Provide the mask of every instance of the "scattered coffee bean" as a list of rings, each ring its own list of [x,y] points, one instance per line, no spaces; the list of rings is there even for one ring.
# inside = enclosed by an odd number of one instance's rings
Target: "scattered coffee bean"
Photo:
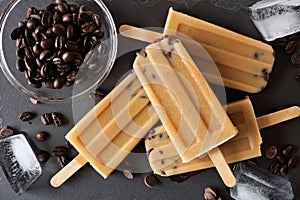
[[[278,174],[280,170],[282,165],[281,164],[277,162],[273,162],[270,167],[270,172],[274,174]]]
[[[292,40],[290,41],[289,41],[285,48],[287,54],[290,54],[294,52],[296,48],[298,43],[297,42],[297,41]]]
[[[52,120],[51,114],[47,113],[43,114],[41,116],[41,122],[45,125],[49,125],[53,123],[53,118]]]
[[[280,175],[282,176],[286,176],[288,172],[288,167],[285,163],[281,168],[279,172]]]
[[[158,183],[158,181],[156,177],[154,176],[156,175],[151,174],[144,177],[144,182],[147,187],[151,188],[157,185]]]
[[[6,138],[12,136],[14,134],[14,130],[9,126],[6,126],[2,128],[0,132],[1,137]]]
[[[293,54],[291,58],[292,63],[295,65],[300,65],[300,52],[297,52]]]
[[[286,162],[286,160],[284,156],[280,154],[276,156],[276,158],[281,164],[282,162],[282,164]]]
[[[38,161],[41,162],[46,162],[49,158],[50,156],[48,152],[46,151],[40,151],[36,156]]]
[[[297,158],[294,156],[292,157],[288,160],[288,168],[290,169],[295,168],[297,162]]]
[[[30,112],[26,111],[28,112],[23,112],[19,117],[21,121],[28,121],[32,119],[33,119],[34,115],[32,112]]]
[[[133,173],[129,170],[123,170],[123,175],[128,179],[133,179]]]
[[[65,167],[69,162],[69,160],[64,156],[58,156],[57,159],[57,161],[61,168]]]
[[[73,150],[74,148],[72,145],[69,141],[66,141],[65,143],[67,148],[70,150]]]
[[[276,157],[277,155],[277,148],[274,146],[268,146],[265,151],[265,154],[268,159],[272,159]]]
[[[51,116],[53,120],[55,126],[59,127],[63,125],[63,118],[62,114],[54,112],[54,113],[51,114]]]
[[[64,156],[67,154],[67,150],[66,147],[62,146],[56,146],[58,147],[54,147],[54,149],[52,151],[52,155],[57,157],[60,156]]]
[[[204,199],[207,200],[217,200],[217,198],[218,198],[216,193],[212,188],[208,187],[206,189],[205,187],[204,194]]]
[[[49,134],[47,132],[41,131],[37,133],[36,134],[36,139],[41,142],[43,142],[48,138]]]
[[[288,157],[289,156],[293,153],[294,153],[294,148],[295,150],[294,146],[290,145],[287,146],[287,147],[282,150],[282,153],[283,155]]]
[[[101,101],[104,97],[105,96],[104,92],[99,89],[97,89],[89,95],[90,98],[96,101]]]

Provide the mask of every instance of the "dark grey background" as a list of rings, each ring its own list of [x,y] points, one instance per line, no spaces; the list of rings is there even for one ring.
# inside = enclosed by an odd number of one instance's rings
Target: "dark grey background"
[[[29,200],[87,199],[203,199],[203,189],[207,186],[213,186],[225,191],[226,190],[215,169],[204,170],[182,183],[173,182],[168,178],[159,178],[161,184],[151,189],[147,188],[143,182],[144,174],[137,174],[133,180],[128,180],[118,171],[114,172],[106,181],[87,164],[61,187],[57,189],[51,187],[49,183],[50,178],[59,170],[55,158],[51,158],[43,168],[43,175],[22,196],[18,197],[9,186],[4,176],[0,172],[0,199],[7,199],[11,200],[20,199]],[[216,0],[208,1],[194,0],[184,1],[134,0],[128,1],[114,0],[104,0],[113,15],[117,29],[122,24],[129,24],[142,27],[163,27],[169,7],[173,6],[175,10],[181,11],[193,16],[200,18],[256,39],[263,40],[250,20],[247,11],[243,6],[252,1],[220,1]],[[71,103],[57,104],[44,104],[32,105],[27,97],[11,86],[0,71],[0,107],[0,118],[3,118],[5,125],[11,125],[17,129],[27,131],[40,148],[50,151],[54,146],[63,145],[65,141],[64,137],[74,124]],[[294,105],[298,105],[300,100],[300,83],[295,80],[294,76],[299,70],[292,66],[287,55],[280,49],[276,49],[276,60],[274,69],[271,75],[268,87],[259,94],[251,95],[234,90],[226,89],[228,102],[241,99],[245,96],[249,95],[253,103],[257,116],[265,114]],[[260,131],[263,138],[262,152],[267,145],[274,144],[280,147],[289,144],[300,145],[299,134],[300,119],[295,119]],[[101,87],[104,91],[108,92],[114,87],[116,82],[124,73],[130,69],[134,58],[134,52],[118,59],[109,77]],[[42,125],[39,119],[41,113],[56,111],[63,113],[67,119],[67,123],[62,129],[51,126],[47,127]],[[297,200],[300,199],[300,192],[295,189],[300,188],[300,180],[299,167],[289,172],[287,177],[292,183]],[[27,110],[35,112],[37,116],[30,124],[18,121],[19,114]],[[34,138],[34,134],[41,130],[48,131],[52,137],[44,143],[37,142]],[[256,160],[266,167],[269,162],[262,157]],[[1,1],[1,10],[7,1]],[[221,4],[223,2],[231,3],[231,5]],[[237,2],[243,2],[243,5],[237,4]],[[135,42],[128,39],[127,42]]]

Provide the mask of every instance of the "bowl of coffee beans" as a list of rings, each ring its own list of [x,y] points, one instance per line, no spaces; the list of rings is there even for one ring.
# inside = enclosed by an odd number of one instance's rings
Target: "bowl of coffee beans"
[[[5,9],[0,22],[0,44],[1,48],[0,55],[0,62],[2,70],[11,84],[30,97],[42,102],[64,102],[88,93],[104,81],[110,72],[116,58],[117,46],[117,35],[115,25],[111,15],[109,11],[101,0],[28,0],[24,1],[16,0],[12,0]]]

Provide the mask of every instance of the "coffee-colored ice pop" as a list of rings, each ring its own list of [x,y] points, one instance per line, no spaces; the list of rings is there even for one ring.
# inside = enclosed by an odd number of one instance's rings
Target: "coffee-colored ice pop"
[[[145,135],[157,122],[158,118],[134,72],[132,72],[107,96],[100,102],[74,126],[66,136],[66,137],[79,153],[79,155],[51,179],[51,186],[58,187],[85,164],[89,162],[92,167],[106,179],[111,173],[125,158]]]
[[[281,122],[295,118],[300,115],[300,108],[296,106],[292,107],[273,113],[256,118],[250,99],[246,97],[246,99],[231,103],[226,106],[226,110],[235,126],[238,128],[239,132],[237,136],[220,146],[219,148],[228,163],[232,163],[249,159],[261,156],[261,150],[260,146],[262,142],[259,129],[265,128]],[[187,163],[183,163],[175,148],[163,127],[159,126],[149,132],[148,136],[145,140],[145,145],[150,165],[154,172],[162,176],[169,176],[194,171],[209,168],[214,166],[210,158],[207,156],[201,158],[197,158]]]
[[[261,42],[213,24],[204,21],[173,10],[174,9],[170,8],[164,29],[164,33],[162,34],[146,30],[125,25],[120,27],[120,33],[125,36],[153,43],[154,38],[159,38],[163,35],[174,35],[174,34],[180,38],[196,63],[200,62],[205,64],[205,57],[193,50],[193,45],[190,41],[183,38],[189,37],[200,43],[209,54],[218,67],[218,73],[205,65],[198,65],[201,72],[205,77],[208,82],[217,84],[247,92],[252,93],[256,93],[265,88],[269,79],[269,75],[272,70],[274,62],[274,52],[271,46]],[[219,78],[221,74],[222,79]]]

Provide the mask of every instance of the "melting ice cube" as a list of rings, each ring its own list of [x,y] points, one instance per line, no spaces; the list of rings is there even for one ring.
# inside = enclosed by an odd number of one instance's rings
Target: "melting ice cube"
[[[259,2],[258,2],[250,7],[250,17],[253,22],[264,38],[265,40],[270,41],[274,40],[274,39],[283,37],[300,31],[300,0],[264,0]]]
[[[7,179],[11,185],[14,190],[19,194],[26,190],[32,183],[36,181],[39,176],[41,175],[42,171],[41,167],[31,147],[23,134],[19,134],[14,136],[0,140],[0,164]]]
[[[268,170],[263,169],[251,162],[243,162],[236,164],[233,170],[237,183],[235,187],[231,188],[230,193],[231,197],[237,200],[250,200],[248,199],[271,200],[279,199],[292,200],[294,197],[292,187],[290,182],[284,178],[276,175],[271,174]]]

